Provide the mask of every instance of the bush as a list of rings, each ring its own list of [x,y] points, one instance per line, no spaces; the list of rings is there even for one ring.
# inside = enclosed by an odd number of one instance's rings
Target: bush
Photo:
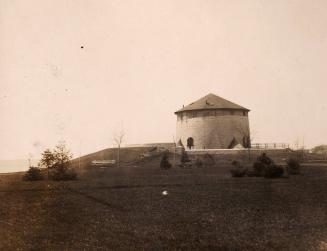
[[[190,160],[188,155],[184,148],[183,147],[181,154],[180,164],[179,166],[183,168],[190,168],[192,165],[191,160]]]
[[[234,160],[232,163],[233,167],[232,166],[231,173],[232,177],[244,177],[246,175],[247,171],[247,169],[243,167],[243,165],[238,161]]]
[[[171,168],[171,165],[168,159],[168,154],[166,153],[165,152],[162,156],[160,163],[160,168],[164,169],[168,169]]]
[[[55,164],[52,169],[50,173],[50,178],[53,180],[59,181],[60,180],[76,180],[77,178],[77,173],[71,168],[69,168],[68,164]]]
[[[254,173],[256,172],[252,170],[248,170],[246,174],[248,177],[257,177],[256,173]]]
[[[32,181],[43,180],[43,176],[41,172],[40,168],[36,167],[30,167],[28,171],[27,171],[23,177],[23,180],[30,181]]]
[[[281,177],[283,175],[284,171],[285,170],[281,167],[276,165],[272,159],[268,157],[264,152],[263,154],[262,154],[258,157],[257,161],[254,162],[253,167],[254,172],[253,175],[258,177],[273,178]]]
[[[56,169],[56,170],[52,172],[50,178],[53,180],[58,181],[75,180],[77,179],[77,173],[72,169],[65,169],[67,170],[60,169]]]
[[[284,169],[282,167],[278,166],[273,163],[272,164],[266,165],[265,168],[265,173],[264,177],[267,178],[278,178],[282,176],[284,172]]]
[[[190,160],[186,151],[184,150],[183,149],[181,156],[181,162],[183,165],[187,163],[188,162],[190,162]]]
[[[202,168],[203,167],[203,163],[201,159],[199,158],[197,158],[195,162],[195,166],[198,168]]]
[[[262,153],[258,158],[257,160],[266,165],[269,165],[273,163],[273,160],[271,158],[266,155],[266,153]]]
[[[287,170],[289,174],[296,175],[300,173],[300,164],[298,160],[292,158],[287,160]]]
[[[263,177],[265,174],[265,164],[264,164],[261,162],[257,160],[257,162],[256,160],[253,164],[254,176],[261,177]]]

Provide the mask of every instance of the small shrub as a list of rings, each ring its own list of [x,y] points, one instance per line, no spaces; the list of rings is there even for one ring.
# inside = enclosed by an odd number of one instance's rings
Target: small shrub
[[[190,160],[188,155],[184,148],[183,148],[181,153],[180,164],[179,166],[183,168],[188,168],[192,167],[192,165],[191,160]]]
[[[248,177],[256,177],[257,176],[255,172],[255,171],[252,170],[248,170],[246,174]]]
[[[164,169],[168,169],[171,168],[171,164],[168,159],[168,154],[166,153],[165,152],[162,156],[160,163],[160,168]]]
[[[284,169],[281,167],[276,165],[273,160],[266,155],[266,153],[262,153],[257,159],[258,160],[254,162],[253,167],[253,175],[258,177],[273,178],[277,178],[282,176],[284,172]]]
[[[232,177],[244,177],[246,174],[247,173],[239,169],[231,169],[231,173]]]
[[[183,149],[181,156],[181,163],[184,164],[188,162],[190,162],[190,160],[186,151],[184,150]]]
[[[247,171],[247,169],[243,167],[243,165],[238,161],[234,160],[235,161],[232,161],[233,168],[232,166],[231,173],[232,177],[244,177],[246,175]]]
[[[253,175],[259,177],[263,177],[265,174],[265,164],[263,164],[263,163],[259,161],[255,161],[253,164],[253,173],[254,171]]]
[[[203,163],[201,159],[199,158],[197,158],[195,162],[195,166],[198,168],[202,168],[203,167]]]
[[[288,173],[292,175],[296,175],[300,173],[300,164],[298,160],[292,158],[287,160],[287,169]]]
[[[77,180],[77,173],[72,169],[68,169],[65,171],[61,171],[57,170],[51,174],[50,178],[53,180],[58,181]]]
[[[278,178],[282,176],[284,172],[284,169],[281,167],[272,163],[273,164],[266,165],[265,168],[265,173],[264,177],[267,178]]]
[[[42,180],[43,178],[42,172],[41,172],[40,168],[36,167],[30,167],[28,171],[27,171],[23,177],[23,180],[29,181],[33,181]]]
[[[266,153],[262,153],[258,158],[257,160],[266,165],[269,165],[273,163],[273,160],[271,158],[266,155]]]
[[[63,164],[55,164],[52,169],[50,173],[50,178],[57,181],[61,180],[65,181],[66,180],[76,180],[77,178],[77,173],[65,163]]]

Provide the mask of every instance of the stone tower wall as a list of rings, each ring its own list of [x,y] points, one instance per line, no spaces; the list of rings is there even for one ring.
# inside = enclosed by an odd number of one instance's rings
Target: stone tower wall
[[[177,124],[176,133],[177,143],[180,139],[182,143],[187,148],[187,138],[192,137],[194,141],[194,149],[228,149],[234,137],[238,143],[243,145],[245,137],[249,138],[250,134],[248,117],[247,112],[239,111],[232,112],[216,111],[203,112],[199,116],[199,112],[194,116],[194,111],[189,111],[182,114],[177,114]]]

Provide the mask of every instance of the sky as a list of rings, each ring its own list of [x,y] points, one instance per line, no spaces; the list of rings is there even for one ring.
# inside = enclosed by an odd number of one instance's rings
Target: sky
[[[304,143],[307,148],[327,142],[327,28],[327,1],[323,0],[200,0],[96,0],[0,0],[0,159],[15,159],[38,158],[45,148],[52,148],[61,140],[65,140],[75,157],[113,146],[113,133],[121,130],[125,131],[125,144],[153,142],[171,142],[175,134],[176,122],[175,111],[209,93],[213,93],[250,109],[250,126],[254,142],[267,142]]]

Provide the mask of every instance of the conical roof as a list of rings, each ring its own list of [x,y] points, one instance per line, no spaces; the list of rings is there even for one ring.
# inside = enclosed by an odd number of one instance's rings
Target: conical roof
[[[230,109],[237,110],[241,110],[250,111],[250,110],[232,102],[218,96],[210,93],[202,98],[190,104],[175,112],[175,113],[179,113],[185,111],[200,110],[217,109],[221,109],[232,110]]]

